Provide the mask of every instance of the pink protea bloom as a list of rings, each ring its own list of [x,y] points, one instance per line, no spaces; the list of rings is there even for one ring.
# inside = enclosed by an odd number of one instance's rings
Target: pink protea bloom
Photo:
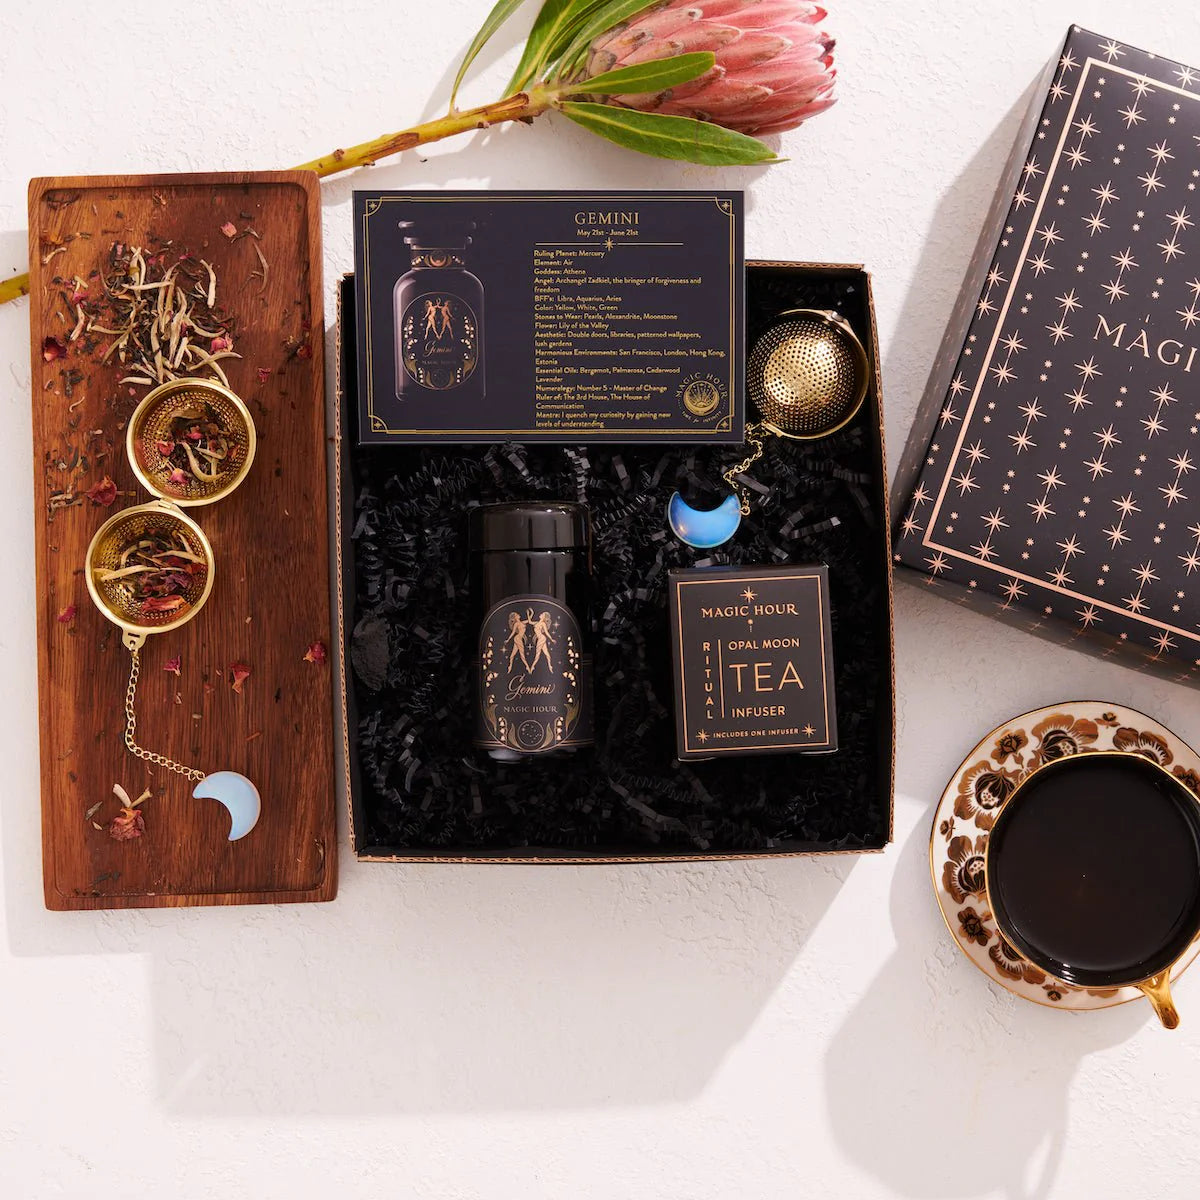
[[[690,52],[711,51],[716,55],[715,67],[695,80],[661,92],[611,97],[611,101],[625,107],[705,120],[755,137],[791,129],[834,104],[833,39],[818,27],[827,15],[824,7],[801,0],[664,0],[659,4],[598,37],[591,46],[585,72],[588,77],[625,66]]]

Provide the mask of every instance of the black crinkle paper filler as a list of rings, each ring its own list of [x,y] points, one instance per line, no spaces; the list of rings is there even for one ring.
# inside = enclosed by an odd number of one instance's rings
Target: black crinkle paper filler
[[[666,502],[677,487],[692,495],[722,488],[721,472],[739,457],[738,447],[492,445],[390,448],[352,455],[355,621],[350,645],[364,844],[435,854],[545,850],[586,855],[730,853],[879,846],[886,840],[890,799],[879,755],[890,754],[890,714],[877,711],[891,668],[886,630],[887,562],[879,543],[883,518],[867,499],[883,487],[864,421],[874,419],[868,407],[845,431],[814,444],[768,439],[766,456],[749,471],[752,509],[732,543],[715,551],[692,551],[665,528]],[[703,564],[775,564],[785,562],[828,564],[837,683],[839,751],[831,755],[769,755],[680,764],[674,760],[675,733],[666,587],[668,569]],[[596,750],[498,765],[472,749],[474,631],[468,594],[467,509],[474,504],[523,499],[579,499],[593,515]],[[866,305],[856,280],[767,273],[748,296],[749,337],[782,307],[836,308],[868,336]]]

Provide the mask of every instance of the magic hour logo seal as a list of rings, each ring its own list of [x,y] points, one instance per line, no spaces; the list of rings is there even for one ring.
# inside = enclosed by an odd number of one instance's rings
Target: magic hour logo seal
[[[722,380],[717,376],[709,373],[688,375],[681,382],[677,391],[677,398],[685,414],[696,421],[705,421],[712,417],[722,408],[727,392]]]

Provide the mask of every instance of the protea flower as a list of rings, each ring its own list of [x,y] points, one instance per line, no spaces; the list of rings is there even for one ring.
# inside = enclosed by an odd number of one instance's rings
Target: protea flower
[[[827,15],[825,8],[798,0],[667,0],[600,36],[591,45],[585,75],[593,76],[619,68],[695,51],[714,52],[715,65],[693,81],[657,92],[615,96],[612,101],[630,108],[709,121],[745,134],[766,135],[791,129],[832,105],[836,71],[833,65],[834,40],[818,27]]]
[[[543,0],[525,43],[520,63],[503,99],[467,110],[456,107],[458,88],[482,47],[525,0],[498,0],[467,51],[454,83],[447,115],[304,163],[299,167],[327,177],[459,133],[514,120],[529,121],[551,109],[612,142],[651,155],[712,165],[734,165],[776,161],[775,152],[755,137],[791,129],[834,103],[833,39],[820,28],[825,8],[799,0]],[[28,291],[28,274],[0,280],[0,303]]]
[[[480,49],[523,0],[498,0],[466,54],[452,89],[450,111],[445,117],[303,164],[325,176],[454,134],[511,120],[529,120],[551,109],[615,143],[653,155],[715,165],[772,162],[776,154],[755,137],[793,128],[834,103],[833,39],[820,27],[827,10],[805,0],[543,0],[504,99],[466,111],[455,106],[458,89]]]

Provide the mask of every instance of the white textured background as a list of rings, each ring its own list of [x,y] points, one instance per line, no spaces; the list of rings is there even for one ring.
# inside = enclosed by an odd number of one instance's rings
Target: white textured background
[[[1200,969],[1178,989],[1185,1025],[1173,1036],[1154,1028],[1146,1005],[1075,1017],[1024,1004],[989,984],[951,945],[932,898],[925,856],[931,805],[963,753],[994,724],[1039,704],[1083,696],[1127,701],[1200,740],[1197,694],[1010,631],[905,584],[898,592],[899,761],[895,844],[884,856],[755,864],[573,868],[356,865],[343,850],[341,896],[332,906],[50,915],[41,907],[27,303],[0,309],[0,698],[0,924],[0,1190],[8,1197],[363,1197],[711,1200],[813,1197],[1132,1197],[1191,1194],[1200,1165]],[[373,170],[371,186],[744,186],[750,190],[748,249],[754,256],[865,262],[874,274],[883,346],[889,439],[896,458],[1028,89],[1072,21],[1200,66],[1200,21],[1193,2],[926,0],[828,0],[840,44],[841,104],[783,143],[792,162],[762,171],[712,173],[639,159],[552,119],[454,142]],[[34,175],[279,167],[405,124],[443,103],[453,65],[491,0],[207,0],[202,4],[5,1],[0,10],[0,271],[24,268],[27,178]],[[327,311],[332,314],[332,281],[351,265],[350,178],[325,184]],[[515,33],[504,37],[466,98],[486,99],[507,79]]]

